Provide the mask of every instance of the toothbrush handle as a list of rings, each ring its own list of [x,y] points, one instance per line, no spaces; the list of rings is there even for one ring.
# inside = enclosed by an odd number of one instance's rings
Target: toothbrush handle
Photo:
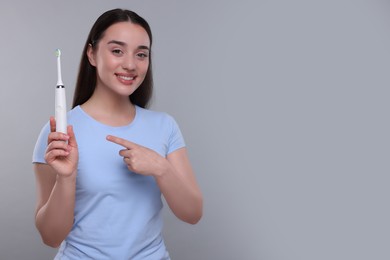
[[[56,131],[58,132],[67,133],[67,117],[66,102],[65,87],[61,85],[57,85],[55,92],[55,111],[56,127]]]

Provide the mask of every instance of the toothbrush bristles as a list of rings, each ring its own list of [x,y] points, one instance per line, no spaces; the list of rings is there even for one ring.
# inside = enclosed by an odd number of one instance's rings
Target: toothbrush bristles
[[[55,51],[57,57],[60,57],[61,55],[61,50],[60,49],[56,49],[56,53]]]

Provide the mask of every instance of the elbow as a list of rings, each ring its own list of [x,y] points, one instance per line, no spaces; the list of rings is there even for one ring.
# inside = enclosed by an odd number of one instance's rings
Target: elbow
[[[192,210],[191,210],[186,214],[180,218],[183,221],[189,224],[195,225],[196,224],[200,221],[203,215],[203,203],[202,199],[200,199],[198,205],[192,207]]]
[[[195,210],[194,211],[191,218],[189,219],[188,223],[194,225],[198,223],[201,219],[203,215],[203,199],[202,195],[199,195],[198,200],[197,206],[194,207]]]
[[[177,215],[175,216],[180,219],[182,221],[189,224],[193,225],[197,224],[200,220],[202,216],[202,214],[200,213],[190,213],[192,214],[181,215],[183,216]]]
[[[189,224],[194,225],[196,224],[201,220],[202,214],[198,214],[197,216],[193,216],[190,218],[188,218],[186,222]]]
[[[62,241],[53,241],[53,240],[42,237],[40,238],[42,238],[42,242],[47,246],[54,248],[58,248],[61,244]]]
[[[39,230],[42,242],[47,246],[54,248],[58,248],[61,245],[62,241],[62,240],[56,238],[49,234],[44,234],[46,233],[42,232]]]
[[[37,229],[40,235],[42,243],[46,245],[47,246],[54,248],[58,248],[61,244],[62,243],[62,239],[57,239],[59,238],[54,237],[52,232],[49,232],[42,230],[43,229],[38,227],[40,226],[36,224]]]

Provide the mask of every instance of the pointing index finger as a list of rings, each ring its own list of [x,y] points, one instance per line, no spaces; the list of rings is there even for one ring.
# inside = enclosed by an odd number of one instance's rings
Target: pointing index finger
[[[109,141],[115,143],[124,147],[128,149],[134,148],[135,146],[135,144],[129,141],[122,138],[110,135],[109,135],[105,138]]]

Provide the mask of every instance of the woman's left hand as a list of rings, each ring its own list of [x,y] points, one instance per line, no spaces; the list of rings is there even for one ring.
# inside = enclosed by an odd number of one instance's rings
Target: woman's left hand
[[[187,153],[185,148],[179,149],[169,154],[166,158],[150,149],[121,138],[109,135],[106,140],[115,143],[124,147],[119,153],[123,158],[129,170],[138,174],[154,176],[159,187],[164,197],[172,211],[178,218],[188,223],[194,224],[198,222],[202,215],[203,201],[201,192],[197,184],[188,159]]]
[[[160,176],[166,171],[169,166],[168,161],[158,153],[150,149],[132,142],[119,137],[109,135],[105,138],[109,141],[115,143],[126,148],[119,151],[119,155],[123,157],[123,159],[129,170],[138,174],[145,175]]]

